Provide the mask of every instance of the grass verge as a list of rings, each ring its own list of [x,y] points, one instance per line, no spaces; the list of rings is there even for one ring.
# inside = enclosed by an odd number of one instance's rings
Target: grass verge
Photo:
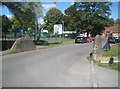
[[[118,43],[112,46],[111,47],[110,51],[107,51],[103,50],[102,52],[102,56],[107,57],[111,56],[116,57],[120,56],[120,53],[118,49],[120,45],[120,43]]]
[[[48,46],[52,47],[50,46],[54,47],[52,46],[58,46],[65,45],[74,44],[74,39],[70,39],[64,38],[66,39],[61,38],[63,39],[59,39],[55,40],[57,39],[52,39],[48,41]]]
[[[95,60],[91,57],[87,57],[87,58],[89,61],[93,61],[93,63],[101,67],[113,70],[120,71],[120,63],[114,63],[110,65],[108,64],[99,63],[101,62]]]
[[[56,41],[56,39],[52,39],[48,40],[48,44],[46,45],[46,42],[44,46],[46,46],[48,47],[41,47],[37,49],[45,49],[50,47],[54,47],[64,45],[74,44],[74,39],[70,39],[66,38],[63,39],[62,37],[61,39],[57,39]],[[7,50],[3,52],[0,54],[0,56],[4,56],[9,54],[20,53],[18,52],[12,52],[9,50]],[[39,46],[43,43],[47,41],[39,41],[34,43],[36,43],[36,47],[38,45]]]

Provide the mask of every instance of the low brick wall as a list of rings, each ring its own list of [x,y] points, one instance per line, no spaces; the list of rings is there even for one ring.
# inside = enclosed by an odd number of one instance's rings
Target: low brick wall
[[[101,55],[100,62],[103,63],[109,63],[110,59],[110,57],[102,57]],[[120,62],[118,58],[119,57],[113,57],[114,59],[114,61],[112,62],[116,63]]]
[[[10,50],[12,51],[10,52],[22,52],[26,51],[35,50],[36,48],[35,44],[33,42],[30,38],[20,38],[16,40]]]
[[[105,39],[106,37],[106,33],[104,33],[101,35],[101,39]]]

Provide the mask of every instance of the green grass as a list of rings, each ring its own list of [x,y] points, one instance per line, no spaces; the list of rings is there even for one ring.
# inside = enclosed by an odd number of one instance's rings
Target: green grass
[[[74,44],[74,39],[70,39],[66,38],[65,39],[61,38],[62,39],[59,39],[55,40],[57,39],[52,39],[48,40],[48,46],[59,46],[63,45]]]
[[[111,47],[110,51],[107,51],[103,50],[102,52],[102,56],[108,57],[111,56],[116,57],[120,56],[120,53],[118,49],[120,45],[120,43],[118,43],[112,46]]]
[[[114,70],[116,70],[120,71],[120,63],[114,63],[111,65],[105,64],[99,65],[102,67]]]
[[[93,63],[101,67],[113,70],[120,71],[120,63],[114,63],[110,65],[108,64],[103,64],[97,61],[90,57],[88,57],[86,58],[90,61],[93,61]]]
[[[52,47],[64,45],[74,44],[74,39],[64,38],[65,39],[62,38],[60,39],[55,40],[57,39],[50,39],[48,40],[48,44],[45,44],[46,45],[44,46]],[[4,56],[5,55],[17,53],[18,52],[5,52],[7,53],[0,54],[0,56]],[[41,44],[44,45],[44,44],[42,44],[43,42],[44,41],[40,42],[42,41],[38,42],[36,42],[37,45],[41,45]],[[8,49],[8,51],[9,51],[9,50]]]

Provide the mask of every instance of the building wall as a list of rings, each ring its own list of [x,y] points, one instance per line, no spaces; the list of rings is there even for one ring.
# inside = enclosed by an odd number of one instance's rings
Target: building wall
[[[112,33],[112,36],[120,36],[120,33]]]

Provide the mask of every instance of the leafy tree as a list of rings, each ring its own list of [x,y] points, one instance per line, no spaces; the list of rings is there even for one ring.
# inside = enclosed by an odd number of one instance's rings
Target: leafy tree
[[[0,16],[0,28],[3,28],[2,27],[2,16]],[[1,30],[2,29],[0,29],[0,30]]]
[[[38,2],[2,2],[3,7],[4,6],[7,6],[9,9],[16,17],[24,26],[23,26],[26,30],[29,24],[30,27],[32,23],[32,27],[35,26],[35,21],[37,26],[38,22],[37,20],[41,15],[42,17],[42,7],[40,3]]]
[[[37,29],[38,25],[38,23],[37,19],[42,16],[42,7],[40,3],[41,2],[22,2],[22,9],[21,7],[22,12],[21,15],[18,16],[22,18],[21,19],[24,25],[24,28],[27,29],[29,27]]]
[[[116,19],[115,22],[116,27],[117,26],[120,25],[120,19]]]
[[[62,21],[63,15],[61,11],[55,8],[51,8],[46,14],[46,17],[45,15],[44,19],[46,26],[47,29],[52,31],[53,29],[54,24],[62,24]]]
[[[33,12],[35,13],[37,10],[37,16],[42,16],[42,7],[40,3],[38,2],[2,2],[3,7],[4,5],[8,7],[12,13],[16,16],[22,14],[22,11],[23,13],[25,9],[28,8]]]
[[[16,18],[19,18],[19,21],[22,25],[22,29],[23,27],[26,31],[28,27],[30,27],[34,29],[35,25],[35,16],[34,18],[35,14],[33,13],[32,13],[30,9],[26,8],[24,11],[24,13],[23,11],[21,16],[17,16]]]
[[[3,15],[2,18],[2,32],[5,33],[9,32],[9,29],[12,27],[11,22],[8,18],[7,16]]]
[[[2,36],[2,16],[0,16],[0,39]]]
[[[113,5],[109,2],[75,2],[74,5],[70,6],[70,8],[67,8],[65,11],[66,16],[70,17],[72,21],[67,22],[70,24],[74,23],[76,23],[72,25],[74,25],[74,27],[73,30],[74,28],[77,32],[81,31],[89,33],[93,33],[97,34],[101,33],[102,30],[104,26],[108,26],[110,25],[109,21],[109,17],[111,13],[110,6]]]
[[[108,26],[114,26],[115,22],[113,18],[109,18],[111,19],[108,19]]]
[[[5,36],[5,40],[6,38],[7,31],[8,33],[11,28],[12,27],[11,22],[8,18],[7,16],[3,15],[2,18],[2,36]]]
[[[12,29],[16,29],[16,30],[20,28],[21,28],[21,23],[15,18],[17,17],[13,17],[11,20],[12,24]]]
[[[21,9],[22,3],[18,2],[2,2],[3,7],[4,6],[7,6],[11,12],[15,15],[17,15],[21,13]]]
[[[66,29],[67,31],[67,29],[73,31],[77,29],[77,24],[75,15],[76,13],[76,7],[74,6],[70,6],[69,8],[65,10],[65,12],[66,16],[65,14],[63,18],[64,22],[64,26]]]

